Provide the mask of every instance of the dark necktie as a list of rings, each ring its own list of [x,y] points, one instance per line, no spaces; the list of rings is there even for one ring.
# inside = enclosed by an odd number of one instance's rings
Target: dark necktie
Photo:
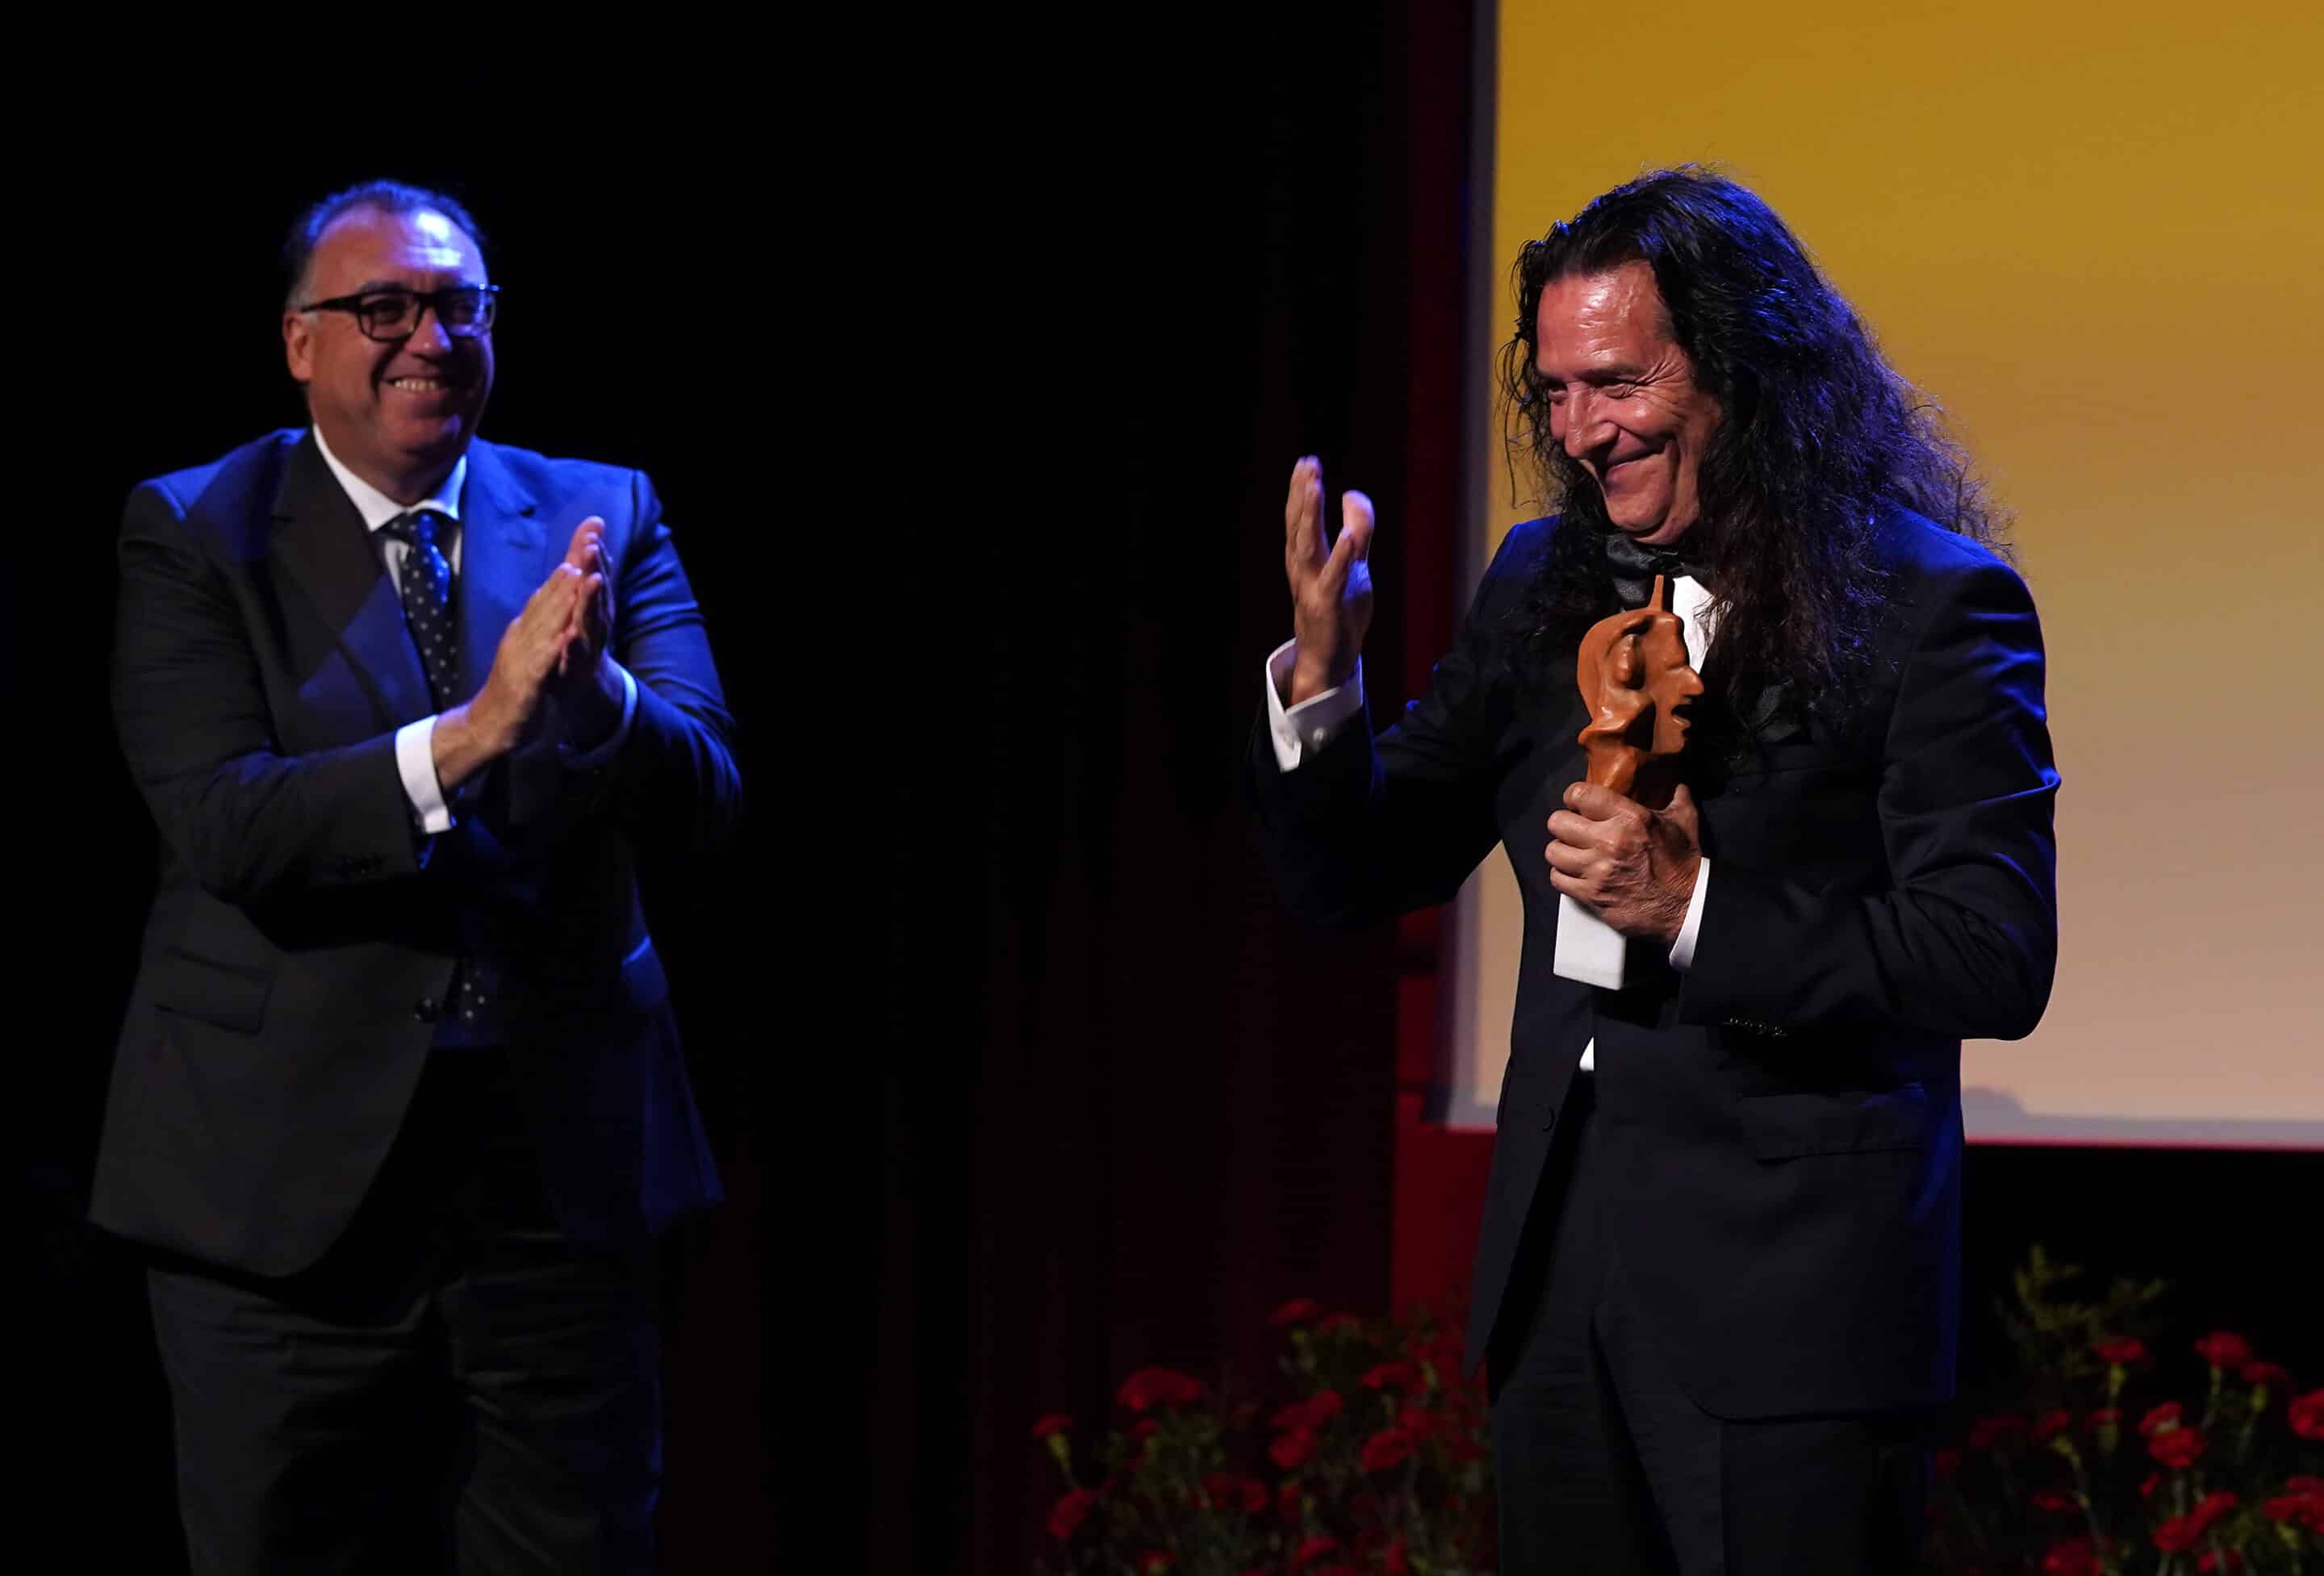
[[[1604,548],[1618,593],[1625,607],[1643,606],[1650,594],[1653,577],[1659,574],[1673,580],[1688,576],[1707,585],[1708,565],[1688,556],[1684,540],[1675,548],[1646,547],[1618,530],[1604,538]]]
[[[458,648],[452,600],[452,571],[439,543],[446,519],[439,512],[424,509],[400,515],[381,529],[406,545],[399,574],[399,587],[414,641],[420,654],[434,705],[440,711],[458,703]]]
[[[459,648],[452,594],[452,571],[440,542],[447,519],[437,511],[420,509],[397,517],[380,529],[405,544],[398,577],[410,631],[420,658],[433,703],[438,712],[459,703]],[[436,1037],[438,1044],[466,1044],[494,1037],[490,1030],[496,1020],[484,980],[487,972],[475,958],[467,958],[456,966],[449,1009]]]

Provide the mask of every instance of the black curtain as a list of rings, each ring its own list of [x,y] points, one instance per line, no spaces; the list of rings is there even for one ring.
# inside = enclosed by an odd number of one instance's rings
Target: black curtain
[[[935,696],[952,717],[940,746],[900,728],[895,747],[910,761],[890,936],[909,1024],[886,1089],[875,1569],[1023,1571],[1045,1541],[1040,1520],[1062,1485],[1028,1431],[1050,1410],[1102,1425],[1121,1375],[1150,1361],[1267,1376],[1269,1309],[1294,1295],[1370,1312],[1388,1304],[1394,1056],[1391,934],[1320,935],[1287,921],[1259,863],[1239,782],[1267,652],[1291,633],[1282,565],[1282,497],[1296,458],[1320,454],[1331,488],[1362,487],[1378,503],[1379,609],[1365,659],[1375,716],[1400,705],[1406,546],[1455,524],[1407,509],[1409,308],[1415,291],[1457,304],[1467,96],[1431,63],[1467,61],[1466,8],[1364,4],[1277,8],[1226,29],[1111,40],[1072,80],[1022,102],[1001,95],[926,248],[926,289],[910,315],[935,327],[918,417],[973,414],[964,471],[935,499],[918,600],[938,637],[911,647],[894,680],[899,717]]]

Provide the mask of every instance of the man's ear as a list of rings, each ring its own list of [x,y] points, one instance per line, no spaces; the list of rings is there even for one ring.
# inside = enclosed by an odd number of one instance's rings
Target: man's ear
[[[313,373],[312,353],[313,325],[307,315],[287,309],[281,320],[287,366],[293,379],[303,385],[310,382]]]

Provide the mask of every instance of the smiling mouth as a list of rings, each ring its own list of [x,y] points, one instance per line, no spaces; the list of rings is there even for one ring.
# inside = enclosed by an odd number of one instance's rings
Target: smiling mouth
[[[465,383],[434,377],[400,377],[384,380],[388,387],[409,392],[449,392],[465,387]]]

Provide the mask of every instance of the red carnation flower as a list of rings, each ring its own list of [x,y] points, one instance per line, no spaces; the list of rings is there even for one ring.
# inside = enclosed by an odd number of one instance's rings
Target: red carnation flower
[[[1406,1361],[1391,1361],[1374,1366],[1361,1377],[1360,1383],[1366,1387],[1378,1390],[1392,1387],[1401,1390],[1409,1390],[1418,1387],[1421,1378],[1416,1365]]]
[[[1072,1427],[1073,1420],[1069,1415],[1060,1414],[1051,1414],[1041,1417],[1034,1425],[1031,1436],[1037,1440],[1044,1440],[1054,1434],[1064,1433]]]
[[[2211,1367],[2222,1369],[2232,1368],[2252,1360],[2253,1353],[2248,1340],[2237,1333],[2221,1331],[2210,1333],[2194,1343],[2194,1349]]]
[[[1069,1540],[1085,1519],[1098,1498],[1094,1490],[1077,1488],[1066,1493],[1054,1506],[1047,1521],[1048,1532],[1059,1541]]]
[[[1143,1413],[1157,1405],[1177,1407],[1192,1405],[1204,1395],[1203,1383],[1181,1372],[1166,1368],[1152,1367],[1137,1369],[1122,1383],[1116,1399],[1130,1411]]]
[[[2184,1470],[2203,1453],[2207,1443],[2200,1433],[2191,1428],[2175,1427],[2157,1432],[2149,1441],[2149,1454],[2167,1467]]]
[[[1285,1520],[1295,1522],[1300,1519],[1303,1508],[1301,1486],[1296,1479],[1287,1479],[1279,1486],[1276,1498],[1277,1514]]]
[[[2143,1341],[2132,1336],[2098,1341],[2093,1344],[2093,1350],[2100,1359],[2116,1366],[2128,1366],[2145,1361],[2149,1356]]]
[[[2156,1405],[2146,1414],[2138,1425],[2141,1434],[2151,1436],[2160,1431],[2179,1427],[2181,1420],[2181,1406],[2178,1401],[2168,1401]]]
[[[1157,1420],[1151,1418],[1144,1418],[1138,1423],[1130,1429],[1130,1437],[1141,1442],[1149,1439],[1158,1433],[1160,1425]]]
[[[2098,1576],[2100,1569],[2092,1542],[2089,1537],[2079,1537],[2054,1544],[2044,1557],[2040,1568],[2045,1576]]]
[[[1314,1453],[1317,1440],[1312,1431],[1302,1426],[1278,1435],[1268,1446],[1268,1456],[1279,1466],[1286,1470],[1294,1470],[1305,1463]]]
[[[1411,1568],[1407,1555],[1406,1541],[1401,1535],[1391,1540],[1382,1551],[1383,1571],[1386,1576],[1411,1576]]]
[[[2216,1490],[2207,1494],[2188,1515],[2197,1524],[2199,1530],[2207,1529],[2214,1523],[2230,1513],[2238,1502],[2236,1494],[2226,1490]]]
[[[1305,1539],[1294,1552],[1293,1562],[1295,1569],[1303,1569],[1315,1560],[1338,1550],[1340,1546],[1338,1539],[1328,1535],[1316,1535]]]
[[[1993,1448],[2005,1440],[2022,1433],[2024,1428],[2024,1419],[2010,1415],[1995,1415],[1980,1418],[1971,1425],[1968,1434],[1968,1442],[1974,1448],[1982,1450]]]
[[[1961,1460],[1961,1452],[1957,1449],[1947,1448],[1934,1451],[1931,1458],[1932,1475],[1938,1480],[1950,1479],[1957,1474]]]
[[[1281,1409],[1271,1419],[1273,1426],[1279,1429],[1317,1430],[1332,1418],[1340,1415],[1344,1410],[1344,1404],[1336,1391],[1323,1390],[1304,1402],[1295,1403]]]
[[[1214,1472],[1205,1476],[1201,1486],[1207,1504],[1219,1508],[1240,1508],[1247,1513],[1255,1514],[1265,1509],[1268,1502],[1268,1495],[1263,1484],[1250,1477]]]
[[[1271,1327],[1279,1328],[1308,1323],[1321,1314],[1323,1311],[1321,1304],[1312,1298],[1300,1297],[1286,1301],[1275,1309],[1268,1319]]]
[[[2324,1488],[2298,1488],[2302,1479],[2294,1478],[2287,1486],[2287,1493],[2262,1502],[2262,1513],[2274,1521],[2324,1535]],[[2317,1481],[2309,1478],[2307,1483],[2313,1484]]]
[[[2175,1553],[2190,1547],[2200,1535],[2200,1530],[2189,1516],[2173,1516],[2154,1528],[2151,1535],[2156,1547],[2165,1553]]]
[[[2324,1479],[2310,1475],[2293,1475],[2286,1479],[2284,1487],[2289,1492],[2303,1494],[2324,1495]]]
[[[2319,1388],[2295,1398],[2289,1404],[2288,1417],[2292,1431],[2301,1437],[2310,1439],[2324,1439],[2324,1388]]]
[[[2240,1377],[2245,1383],[2256,1387],[2285,1387],[2292,1384],[2292,1377],[2287,1369],[2274,1363],[2264,1361],[2251,1361],[2244,1364],[2240,1370]]]
[[[2070,1429],[2073,1421],[2071,1413],[2064,1408],[2044,1414],[2033,1423],[2031,1432],[2033,1439],[2037,1442],[2044,1442]]]
[[[2118,1426],[2121,1416],[2119,1407],[2108,1406],[2094,1410],[2089,1415],[2086,1424],[2093,1430]]]
[[[2033,1491],[2031,1501],[2035,1507],[2051,1512],[2070,1511],[2076,1509],[2076,1501],[2070,1495],[2058,1488],[2046,1487]]]
[[[2220,1551],[2205,1551],[2199,1559],[2197,1567],[2198,1572],[2229,1571],[2241,1569],[2245,1562],[2243,1555],[2232,1550]]]
[[[1363,1471],[1370,1472],[1388,1470],[1409,1459],[1414,1452],[1414,1442],[1410,1435],[1399,1429],[1390,1428],[1376,1433],[1366,1441],[1360,1452],[1359,1465]]]
[[[2162,1474],[2158,1472],[2151,1472],[2139,1483],[2138,1491],[2142,1499],[2150,1498],[2156,1488],[2162,1483]]]
[[[1397,1425],[1419,1440],[1431,1439],[1450,1432],[1448,1419],[1420,1405],[1407,1405],[1399,1411]]]

